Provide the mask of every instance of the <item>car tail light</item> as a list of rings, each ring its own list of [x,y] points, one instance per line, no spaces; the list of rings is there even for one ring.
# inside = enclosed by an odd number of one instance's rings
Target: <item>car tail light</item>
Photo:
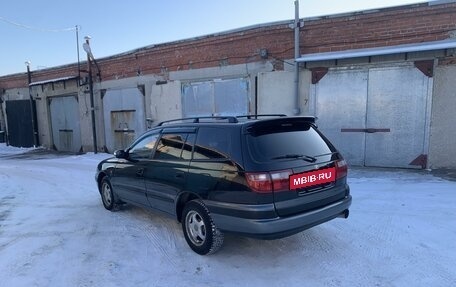
[[[281,191],[289,190],[289,178],[293,171],[289,170],[285,170],[283,171],[274,172],[270,173],[274,192]]]
[[[248,185],[254,192],[261,193],[269,193],[273,192],[289,190],[289,177],[293,172],[290,170],[282,170],[284,171],[279,171],[268,173],[269,172],[259,173],[246,173],[246,177]]]
[[[250,188],[254,191],[260,193],[271,193],[272,191],[272,184],[271,179],[269,173],[246,173],[246,176],[247,182]]]
[[[347,176],[348,172],[348,166],[345,160],[339,160],[335,162],[336,168],[336,179],[339,179],[343,177]]]

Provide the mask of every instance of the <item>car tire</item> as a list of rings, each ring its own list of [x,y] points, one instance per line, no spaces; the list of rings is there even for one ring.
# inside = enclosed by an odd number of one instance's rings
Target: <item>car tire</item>
[[[114,211],[118,210],[118,204],[116,203],[114,194],[110,180],[105,177],[102,181],[101,183],[100,190],[101,197],[103,205],[107,210]]]
[[[184,235],[188,245],[190,246],[193,251],[201,255],[205,255],[212,254],[219,250],[223,244],[224,238],[223,234],[215,225],[206,206],[200,200],[192,200],[185,205],[182,217],[182,227]]]

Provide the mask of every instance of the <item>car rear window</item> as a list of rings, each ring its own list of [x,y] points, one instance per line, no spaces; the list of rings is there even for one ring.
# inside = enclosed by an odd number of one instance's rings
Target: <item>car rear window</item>
[[[274,125],[259,125],[251,127],[248,131],[247,138],[248,149],[252,159],[258,162],[267,162],[286,155],[294,155],[317,156],[332,153],[332,148],[329,144],[316,130],[311,124],[300,122],[298,123],[281,123]]]

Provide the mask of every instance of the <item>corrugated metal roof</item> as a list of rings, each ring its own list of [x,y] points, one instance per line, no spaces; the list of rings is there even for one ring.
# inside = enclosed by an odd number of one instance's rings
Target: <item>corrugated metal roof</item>
[[[69,80],[76,79],[79,77],[77,76],[70,76],[68,77],[64,77],[52,79],[42,81],[32,82],[29,86],[41,85],[45,84],[58,82],[63,81]]]
[[[302,55],[301,57],[296,59],[296,62],[310,62],[341,59],[362,57],[375,56],[415,52],[437,50],[447,49],[451,49],[456,48],[456,39],[447,39],[445,40],[401,45],[393,46],[380,47],[360,49],[356,49],[332,52],[319,53]]]

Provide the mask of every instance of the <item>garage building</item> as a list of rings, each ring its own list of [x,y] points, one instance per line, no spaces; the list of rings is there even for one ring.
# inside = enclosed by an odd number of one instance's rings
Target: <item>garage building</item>
[[[99,69],[94,68],[95,122],[97,150],[109,152],[127,146],[133,139],[156,123],[167,119],[203,115],[230,115],[264,113],[284,113],[288,115],[316,115],[318,125],[343,153],[351,165],[415,168],[456,168],[456,131],[454,127],[456,98],[456,1],[433,1],[425,3],[326,16],[301,19],[300,38],[300,58],[294,59],[293,21],[268,23],[215,34],[145,47],[97,60]],[[61,151],[84,152],[94,150],[88,74],[78,70],[77,63],[32,72],[30,86],[25,73],[0,77],[0,130],[7,132],[9,144],[19,146],[30,146],[36,144]],[[294,65],[300,66],[298,98],[294,94]]]

